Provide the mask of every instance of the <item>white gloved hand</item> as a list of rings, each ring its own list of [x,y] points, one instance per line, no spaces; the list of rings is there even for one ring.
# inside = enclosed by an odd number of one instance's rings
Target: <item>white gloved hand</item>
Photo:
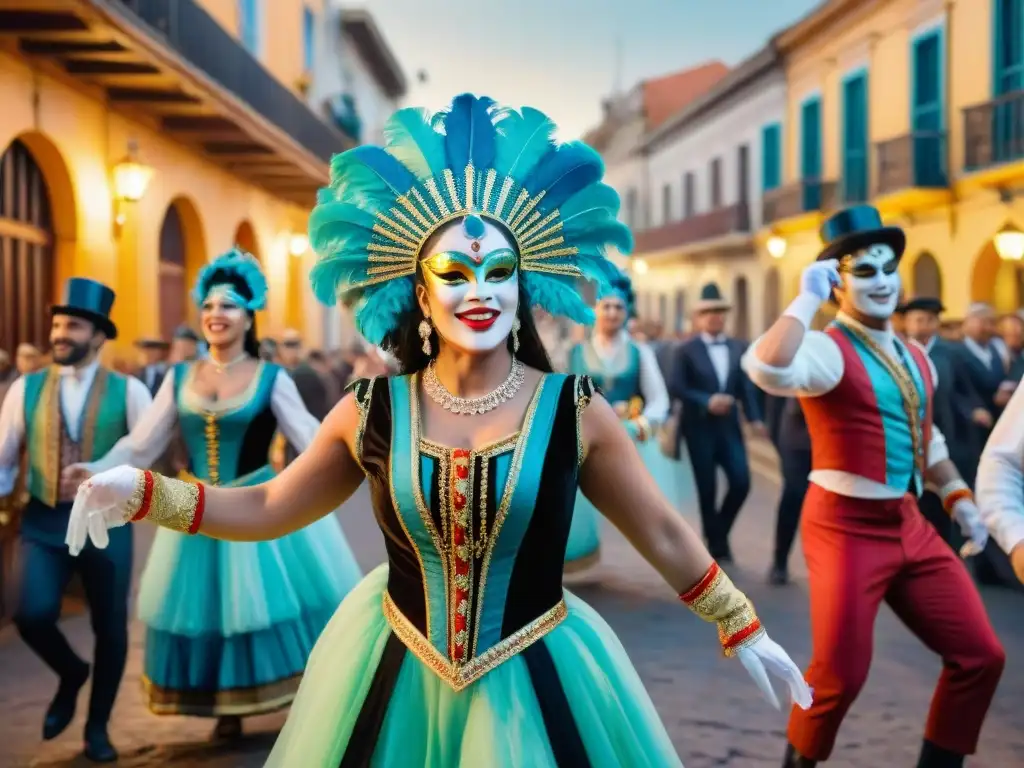
[[[800,288],[801,293],[813,295],[822,302],[829,300],[833,287],[841,285],[841,279],[838,269],[838,262],[834,260],[828,260],[814,262],[803,270],[801,277]]]
[[[65,541],[72,556],[78,556],[89,539],[99,549],[105,549],[109,543],[108,529],[121,526],[128,522],[129,504],[136,490],[141,471],[128,466],[122,465],[92,476],[79,487],[70,515]]]
[[[957,500],[953,506],[953,517],[959,526],[962,533],[968,540],[960,549],[960,555],[964,558],[980,554],[986,547],[989,536],[988,530],[982,519],[979,511],[974,501],[968,498]]]
[[[777,710],[781,706],[768,676],[769,672],[781,679],[789,688],[790,697],[795,705],[803,709],[808,709],[813,701],[812,691],[805,680],[803,674],[783,648],[771,640],[765,632],[755,641],[737,651],[736,655],[767,699]]]

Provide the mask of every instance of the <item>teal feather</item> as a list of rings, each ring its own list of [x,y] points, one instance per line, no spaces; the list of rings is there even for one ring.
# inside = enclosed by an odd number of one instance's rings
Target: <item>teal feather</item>
[[[445,144],[448,162],[457,179],[461,179],[465,167],[471,163],[477,168],[485,169],[492,166],[496,149],[496,134],[489,111],[493,101],[487,98],[478,98],[470,94],[462,94],[454,100],[444,120]]]
[[[605,210],[611,213],[612,217],[617,216],[620,206],[620,199],[616,190],[604,183],[588,186],[565,201],[559,208],[562,222],[569,220],[580,214],[594,210]]]
[[[512,176],[521,180],[529,176],[543,157],[555,147],[554,136],[557,128],[554,122],[545,114],[535,109],[525,107],[519,112],[512,110],[499,111],[492,119],[498,118],[496,122],[496,128],[499,138],[494,163],[494,167],[499,175]]]
[[[265,308],[269,287],[259,262],[254,256],[236,247],[206,264],[199,273],[191,295],[195,306],[201,307],[214,283],[213,279],[226,273],[239,278],[244,281],[252,297],[246,304],[245,309],[256,312]]]
[[[364,295],[355,305],[353,315],[357,330],[368,342],[381,347],[387,335],[397,327],[397,320],[412,308],[415,298],[415,283],[412,277],[404,277],[376,285],[366,290]]]
[[[431,114],[427,109],[407,108],[398,111],[388,120],[383,129],[385,151],[401,163],[421,181],[441,175],[446,167],[445,137],[431,126]]]
[[[582,298],[577,282],[574,278],[558,275],[524,272],[522,278],[527,299],[531,306],[541,308],[551,314],[565,317],[579,324],[590,325],[595,320],[593,311]]]
[[[523,186],[533,194],[545,191],[545,195],[537,210],[544,212],[560,207],[563,202],[587,187],[600,182],[604,169],[599,153],[580,141],[561,145],[547,154],[531,175],[523,181]]]
[[[416,177],[400,162],[379,147],[364,145],[334,156],[331,165],[331,186],[335,188],[335,196],[357,205],[370,205],[377,209],[390,207],[390,201],[381,198],[393,198],[406,194],[416,182]]]

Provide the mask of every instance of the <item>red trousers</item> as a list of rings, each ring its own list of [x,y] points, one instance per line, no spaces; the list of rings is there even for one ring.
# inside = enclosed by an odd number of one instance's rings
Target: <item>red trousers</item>
[[[803,505],[801,535],[809,572],[812,654],[807,679],[815,694],[810,710],[792,709],[788,730],[789,742],[806,758],[821,761],[829,757],[843,719],[865,682],[870,667],[875,619],[882,599],[923,644],[942,658],[943,669],[932,700],[924,737],[943,748],[961,755],[974,754],[982,725],[1005,664],[1005,655],[977,591],[963,563],[922,516],[912,495],[893,500],[863,500],[837,495],[811,483]]]

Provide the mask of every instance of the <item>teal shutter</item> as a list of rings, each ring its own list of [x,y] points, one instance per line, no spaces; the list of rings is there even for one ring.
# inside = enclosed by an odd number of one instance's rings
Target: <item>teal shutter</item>
[[[862,72],[846,79],[843,84],[843,171],[842,184],[843,198],[846,203],[858,203],[866,201],[868,197],[868,165],[869,151],[867,74]]]
[[[994,96],[998,97],[1024,89],[1024,0],[996,0],[994,6],[995,19]],[[1021,114],[1021,103],[1019,99],[1011,99],[996,104],[993,113],[993,162],[1000,163],[1019,158],[1024,152],[1024,121]]]
[[[940,27],[912,41],[912,96],[911,106],[913,185],[917,187],[940,187],[946,185],[945,158],[943,71],[943,35]]]
[[[762,191],[767,191],[775,189],[781,185],[782,170],[781,165],[781,124],[775,123],[764,126],[762,130]]]
[[[307,73],[312,72],[314,68],[315,52],[314,43],[315,37],[316,17],[312,10],[308,7],[304,5],[303,10],[303,65],[304,69]]]
[[[801,109],[801,179],[803,183],[803,207],[805,211],[819,210],[821,204],[821,178],[822,156],[821,125],[821,98],[815,97],[804,103]]]
[[[259,55],[260,42],[259,15],[258,0],[239,0],[238,4],[239,20],[241,42],[246,49],[255,56]]]

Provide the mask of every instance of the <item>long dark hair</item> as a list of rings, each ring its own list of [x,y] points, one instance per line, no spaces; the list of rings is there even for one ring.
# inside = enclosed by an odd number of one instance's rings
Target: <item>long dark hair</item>
[[[407,374],[425,369],[432,358],[424,354],[418,328],[424,316],[417,301],[412,308],[401,316],[395,330],[386,336],[382,346],[394,356],[400,364],[400,373]],[[528,298],[521,287],[517,314],[520,325],[518,332],[519,348],[513,355],[526,365],[547,373],[553,372],[553,368],[539,335],[529,305]],[[439,347],[438,335],[435,328],[430,334],[430,342],[434,355]],[[511,335],[507,341],[509,352],[514,352]]]
[[[210,277],[207,284],[211,286],[229,284],[243,299],[250,300],[254,297],[247,282],[233,271],[229,270],[216,269]],[[245,353],[254,358],[259,358],[259,343],[256,328],[255,313],[250,310],[246,310],[250,321],[249,328],[245,334],[243,342],[243,349]]]

